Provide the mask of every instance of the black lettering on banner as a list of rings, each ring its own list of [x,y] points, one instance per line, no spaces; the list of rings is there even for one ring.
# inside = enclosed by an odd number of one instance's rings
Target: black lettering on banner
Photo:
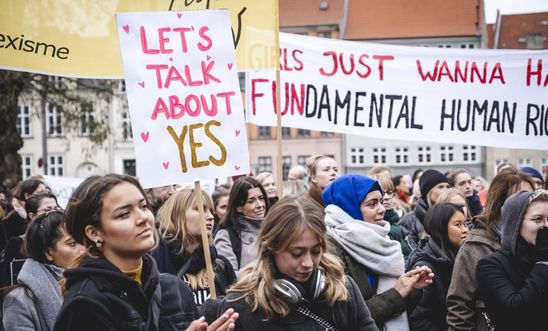
[[[411,124],[410,128],[422,130],[423,129],[423,125],[421,124],[416,124],[415,121],[415,117],[416,101],[417,97],[415,96],[413,96],[412,101],[412,105],[411,120]]]
[[[338,110],[339,108],[344,109],[345,106],[346,110],[346,117],[345,126],[349,126],[350,105],[351,99],[351,91],[347,91],[344,100],[340,99],[339,91],[337,89],[336,91],[335,111],[334,118],[334,124],[337,124],[338,114]]]
[[[364,127],[365,125],[364,123],[360,122],[358,122],[358,116],[359,112],[363,111],[364,109],[365,108],[360,105],[359,106],[359,101],[360,97],[365,97],[367,93],[362,91],[358,91],[357,93],[356,91],[356,97],[354,111],[354,126],[357,127]]]
[[[448,109],[449,101],[443,98],[441,107],[440,130],[444,131],[446,124],[446,120],[449,120],[450,131],[454,131],[456,121],[458,131],[463,132],[471,131],[475,131],[476,125],[476,117],[480,118],[483,117],[483,126],[480,130],[487,132],[495,129],[499,133],[508,131],[512,133],[514,132],[517,103],[510,104],[508,101],[500,102],[495,100],[490,103],[485,99],[482,104],[476,100],[467,100],[455,99],[451,100],[451,110]],[[465,103],[466,110],[462,110]],[[466,116],[461,116],[465,112]]]
[[[305,115],[307,119],[308,118],[315,117],[316,115],[317,110],[317,106],[318,94],[315,86],[309,84],[308,86],[307,84],[306,103]],[[311,112],[309,110],[310,101],[310,97],[313,94],[314,99],[312,104],[313,108]]]
[[[543,106],[545,105],[528,104],[527,107],[526,133],[527,136],[531,135],[538,136],[548,136],[548,107]]]
[[[388,119],[387,128],[391,128],[391,123],[393,110],[394,104],[394,100],[398,100],[402,99],[402,96],[400,95],[386,95],[385,98],[389,100],[389,110]]]
[[[24,33],[16,37],[6,34],[0,34],[0,49],[3,48],[11,50],[20,51],[28,53],[33,53],[37,55],[48,56],[62,60],[68,59],[70,53],[69,48],[65,47],[59,47],[52,43],[40,42],[34,41],[30,39],[25,39]]]
[[[326,109],[328,116],[328,121],[330,122],[332,121],[331,106],[329,98],[329,93],[328,86],[323,84],[322,93],[320,97],[320,103],[318,109],[318,119],[321,119],[323,109]]]
[[[381,128],[382,124],[382,120],[383,104],[384,98],[383,94],[380,94],[379,101],[377,104],[377,97],[375,93],[371,93],[370,114],[369,123],[369,127],[373,127],[373,111],[375,108],[375,113],[378,127]]]

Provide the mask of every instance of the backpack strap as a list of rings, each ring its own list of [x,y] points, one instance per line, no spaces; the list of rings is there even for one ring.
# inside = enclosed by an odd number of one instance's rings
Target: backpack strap
[[[238,267],[240,267],[241,258],[242,244],[241,238],[239,237],[233,229],[229,228],[225,230],[227,230],[233,251],[236,256],[238,264]]]

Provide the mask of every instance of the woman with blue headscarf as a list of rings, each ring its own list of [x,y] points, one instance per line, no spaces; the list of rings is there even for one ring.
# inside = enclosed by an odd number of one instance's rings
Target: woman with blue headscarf
[[[405,273],[404,260],[399,242],[389,239],[390,224],[384,220],[385,209],[382,204],[383,192],[378,182],[370,177],[354,174],[350,174],[341,177],[330,184],[323,192],[322,197],[325,204],[325,222],[330,239],[332,252],[338,255],[345,265],[345,272],[355,280],[366,303],[377,325],[387,331],[409,329],[405,312],[406,308],[405,299],[419,293],[418,291],[432,283],[433,275],[428,267],[421,267]]]

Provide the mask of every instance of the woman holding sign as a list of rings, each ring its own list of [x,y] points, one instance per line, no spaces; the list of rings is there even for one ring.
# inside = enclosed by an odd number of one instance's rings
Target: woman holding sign
[[[206,267],[200,229],[200,217],[198,209],[196,191],[192,188],[186,188],[179,191],[168,200],[159,210],[157,217],[161,227],[162,239],[158,247],[150,254],[155,258],[160,272],[165,272],[175,275],[189,285],[193,292],[195,304],[202,305],[210,296],[209,284],[207,284]],[[236,276],[231,264],[226,258],[217,254],[215,247],[211,245],[210,252],[214,270],[216,291],[217,295],[225,295],[226,289],[236,281]],[[210,238],[213,227],[214,219],[212,213],[213,203],[208,194],[202,191],[207,231]]]
[[[317,209],[315,205],[304,199],[298,200],[286,198],[276,203],[263,222],[258,239],[258,257],[255,263],[247,266],[240,272],[240,279],[223,300],[205,302],[207,320],[214,320],[219,312],[231,307],[240,313],[240,317],[236,323],[236,329],[244,331],[295,330],[378,330],[353,280],[345,276],[343,268],[339,260],[327,252],[326,228],[323,219],[323,213]]]
[[[143,190],[137,180],[129,176],[111,174],[96,179],[85,190],[75,189],[79,193],[78,198],[71,198],[66,213],[66,224],[67,230],[75,240],[85,246],[86,251],[78,257],[75,263],[77,267],[66,271],[64,282],[65,300],[56,321],[54,330],[182,330],[199,316],[192,297],[192,293],[186,284],[172,275],[159,273],[153,258],[145,254],[156,246],[157,236],[153,216]],[[208,328],[212,330],[221,330],[232,329],[237,315],[232,311],[228,311]],[[205,330],[206,326],[203,320],[196,320],[188,330]]]
[[[230,262],[236,272],[255,259],[257,255],[257,239],[261,222],[264,218],[268,210],[269,206],[267,195],[262,185],[254,177],[241,177],[233,185],[230,193],[228,210],[224,221],[220,224],[220,228],[215,237],[215,246],[219,254],[226,257]]]

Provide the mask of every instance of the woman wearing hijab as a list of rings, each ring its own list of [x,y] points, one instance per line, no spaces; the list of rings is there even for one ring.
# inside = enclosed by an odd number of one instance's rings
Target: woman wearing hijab
[[[376,324],[386,330],[408,330],[405,299],[418,293],[419,290],[431,284],[433,275],[428,267],[421,267],[405,273],[404,260],[400,244],[389,238],[390,224],[384,220],[385,209],[382,203],[384,193],[377,181],[367,176],[352,174],[340,177],[328,186],[323,193],[323,199],[326,205],[325,214],[325,221],[333,252],[342,260],[345,267],[345,272],[355,280]]]

